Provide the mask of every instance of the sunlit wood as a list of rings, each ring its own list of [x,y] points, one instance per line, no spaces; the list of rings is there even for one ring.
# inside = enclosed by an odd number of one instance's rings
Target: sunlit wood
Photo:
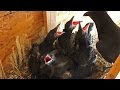
[[[120,55],[119,55],[112,67],[108,73],[105,79],[115,79],[118,74],[120,71]]]

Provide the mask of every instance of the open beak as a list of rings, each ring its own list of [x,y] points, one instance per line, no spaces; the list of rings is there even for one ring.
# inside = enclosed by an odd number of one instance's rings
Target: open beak
[[[52,61],[52,57],[51,56],[47,54],[44,59],[45,64],[48,64]]]
[[[84,21],[73,21],[72,24],[74,26],[78,26],[76,25],[80,23]]]
[[[86,24],[83,28],[83,30],[85,33],[88,29],[90,25],[90,23]]]
[[[56,37],[60,37],[61,35],[65,33],[66,32],[61,31],[57,31],[55,34]]]

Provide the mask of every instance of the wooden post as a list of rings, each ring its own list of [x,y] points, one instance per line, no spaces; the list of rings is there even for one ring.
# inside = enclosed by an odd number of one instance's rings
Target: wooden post
[[[56,11],[46,11],[47,21],[47,30],[49,33],[49,30],[53,29],[56,25]]]
[[[48,20],[47,15],[47,11],[43,11],[44,24],[46,32],[45,30],[46,35],[48,32],[48,26],[47,23],[48,25],[47,18]]]

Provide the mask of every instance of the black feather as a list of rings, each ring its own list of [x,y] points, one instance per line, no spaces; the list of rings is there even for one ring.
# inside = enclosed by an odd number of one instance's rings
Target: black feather
[[[114,62],[115,62],[115,61],[120,53],[120,29],[113,21],[107,13],[106,11],[88,11],[90,12],[87,12],[83,15],[86,16],[90,16],[91,18],[95,22],[98,34],[99,43],[98,41],[96,45],[96,46],[98,50],[105,60],[111,63]]]
[[[46,52],[50,52],[55,49],[53,44],[54,42],[57,38],[55,35],[60,24],[58,24],[54,29],[50,30],[50,31],[47,35],[43,42],[39,45],[40,52],[42,55],[48,53]]]

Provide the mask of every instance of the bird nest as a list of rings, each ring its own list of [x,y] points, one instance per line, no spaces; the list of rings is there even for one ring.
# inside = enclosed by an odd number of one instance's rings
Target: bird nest
[[[93,73],[92,75],[86,78],[87,79],[104,79],[104,78],[109,71],[112,66],[112,64],[107,62],[101,55],[97,50],[95,46],[96,42],[97,42],[97,38],[92,39],[94,40],[94,48],[96,52],[96,57],[97,55],[96,59],[96,63],[94,64],[98,67],[97,68],[98,71]],[[20,69],[16,68],[14,71],[14,69],[10,71],[8,77],[6,78],[11,79],[31,79],[31,74],[28,70],[28,64],[25,64],[28,62],[24,62],[21,68]],[[64,76],[68,75],[70,73],[66,73]],[[29,60],[24,60],[27,61]],[[28,59],[27,57],[26,59]]]

